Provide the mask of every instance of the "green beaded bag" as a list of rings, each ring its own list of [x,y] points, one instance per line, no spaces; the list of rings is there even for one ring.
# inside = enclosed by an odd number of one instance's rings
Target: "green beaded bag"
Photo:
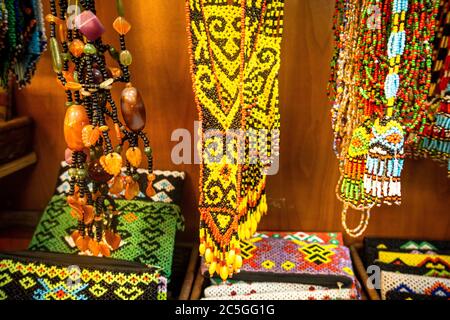
[[[180,213],[180,208],[176,205],[157,202],[151,202],[139,200],[115,200],[120,212],[118,231],[122,238],[122,242],[119,248],[111,253],[111,258],[133,261],[160,267],[166,277],[171,277],[172,260],[176,231],[182,227],[182,221]],[[74,254],[78,251],[70,236],[71,232],[77,228],[77,221],[70,216],[70,207],[66,204],[65,196],[55,194],[50,201],[36,229],[29,247],[30,250],[69,253]]]

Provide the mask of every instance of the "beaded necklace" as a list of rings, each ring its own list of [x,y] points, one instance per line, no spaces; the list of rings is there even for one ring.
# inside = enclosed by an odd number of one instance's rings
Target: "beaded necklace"
[[[342,224],[348,234],[355,237],[361,235],[367,226],[371,208],[375,205],[401,203],[400,176],[406,151],[409,155],[426,154],[426,151],[415,151],[422,146],[445,146],[440,138],[431,144],[431,139],[421,132],[429,132],[432,126],[429,122],[437,108],[430,108],[426,100],[431,86],[432,56],[432,46],[436,33],[436,15],[442,16],[443,6],[449,6],[448,1],[443,1],[439,10],[439,1],[429,0],[413,0],[409,1],[391,0],[337,0],[335,15],[335,47],[328,93],[333,104],[332,111],[332,126],[335,138],[333,148],[338,157],[341,175],[336,191],[337,196],[344,204],[342,215]],[[352,230],[345,225],[348,208],[363,212],[359,226]],[[377,19],[375,28],[368,28],[368,22],[372,19]],[[439,129],[440,135],[445,136],[441,126],[433,127],[435,132]],[[432,154],[442,154],[442,152],[432,152]],[[385,51],[389,53],[385,59]]]
[[[74,24],[68,30],[66,21],[68,5],[68,0],[59,0],[60,14],[58,18],[55,0],[50,0],[51,12],[46,18],[50,25],[50,44],[53,68],[66,93],[67,107],[64,123],[64,134],[67,145],[66,160],[69,164],[70,189],[67,201],[72,210],[71,215],[78,220],[78,229],[73,232],[71,236],[78,249],[85,254],[109,256],[111,251],[119,247],[121,238],[117,231],[118,217],[120,213],[116,209],[114,198],[110,195],[118,195],[125,189],[125,199],[132,199],[140,193],[138,168],[142,162],[142,153],[138,146],[139,139],[143,140],[148,166],[146,195],[150,197],[156,194],[151,183],[154,179],[152,151],[149,140],[143,132],[146,120],[145,106],[138,90],[131,84],[129,70],[132,60],[131,53],[126,49],[125,36],[131,29],[131,25],[125,20],[122,0],[116,0],[119,15],[113,23],[113,27],[119,35],[121,54],[113,47],[102,42],[101,37],[105,30],[96,13],[94,0],[79,0],[83,10],[76,15]],[[127,83],[121,94],[121,111],[125,124],[120,122],[116,105],[110,92],[112,85],[120,82]],[[107,67],[105,55],[107,50],[119,67]],[[110,135],[111,126],[119,144],[114,149]],[[121,153],[126,142],[128,146],[123,160]],[[107,118],[112,119],[113,127],[106,122]],[[125,176],[122,176],[122,167],[125,163]],[[87,186],[90,181],[93,185],[92,190]]]
[[[260,161],[251,164],[250,146],[256,146],[257,153],[263,153],[265,148],[258,145],[259,137],[255,133],[261,129],[271,130],[279,127],[277,73],[279,69],[283,1],[277,0],[254,1],[200,0],[186,0],[186,11],[188,35],[190,45],[191,69],[194,91],[201,124],[200,132],[201,138],[198,148],[203,160],[200,169],[200,197],[199,201],[200,219],[200,254],[204,257],[211,276],[217,273],[223,280],[239,271],[242,261],[240,250],[240,240],[248,238],[252,235],[260,218],[268,210],[265,198],[265,164]],[[268,138],[273,142],[277,137]]]
[[[442,163],[446,164],[449,178],[450,176],[450,80],[450,3],[443,3],[441,10],[441,29],[438,37],[439,41],[437,46],[436,61],[433,74],[435,78],[433,81],[434,85],[432,90],[430,91],[432,100],[425,128],[421,133],[421,138],[418,144],[419,151],[424,155]]]
[[[45,35],[42,8],[42,4],[40,0],[21,1],[15,0],[3,0],[0,4],[0,55],[2,58],[0,62],[0,85],[6,88],[10,83],[10,78],[13,78],[21,89],[29,83],[36,70],[36,65],[43,51],[45,51],[47,41]]]
[[[389,72],[386,78],[384,89],[387,102],[386,116],[381,119],[376,119],[372,129],[372,137],[369,146],[369,151],[366,163],[366,171],[364,177],[364,185],[366,193],[374,197],[379,206],[382,202],[389,204],[393,203],[400,204],[401,200],[401,192],[400,177],[403,165],[404,149],[404,133],[402,125],[393,117],[395,100],[399,90],[400,78],[398,74],[401,64],[401,58],[405,50],[406,36],[405,27],[406,17],[406,13],[408,9],[408,0],[394,0],[392,8],[393,15],[392,20],[391,34],[388,41],[388,48],[387,52],[389,61]]]
[[[385,67],[380,58],[380,53],[383,46],[381,40],[382,28],[386,21],[386,15],[379,17],[379,21],[373,21],[369,24],[369,19],[374,14],[373,9],[377,1],[364,1],[361,6],[361,19],[358,25],[358,36],[356,41],[359,47],[364,43],[369,43],[375,45],[377,50],[370,49],[367,45],[357,50],[349,64],[355,66],[354,73],[355,83],[345,85],[360,89],[352,91],[356,101],[350,123],[345,123],[347,133],[343,138],[340,156],[340,170],[341,176],[336,188],[336,194],[338,199],[343,202],[343,209],[341,215],[342,226],[351,237],[359,237],[367,228],[370,215],[370,210],[374,204],[372,196],[365,193],[364,184],[364,173],[366,169],[366,160],[369,150],[371,117],[375,112],[379,112],[379,107],[376,98],[381,90],[377,84],[381,71]],[[362,213],[360,221],[356,228],[350,229],[346,223],[349,207]],[[348,143],[345,137],[352,137]]]

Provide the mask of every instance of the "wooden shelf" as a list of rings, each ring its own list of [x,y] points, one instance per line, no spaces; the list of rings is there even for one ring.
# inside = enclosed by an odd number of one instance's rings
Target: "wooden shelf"
[[[12,161],[11,162],[0,165],[0,178],[7,176],[16,172],[37,162],[37,158],[35,153],[33,151],[32,153]]]

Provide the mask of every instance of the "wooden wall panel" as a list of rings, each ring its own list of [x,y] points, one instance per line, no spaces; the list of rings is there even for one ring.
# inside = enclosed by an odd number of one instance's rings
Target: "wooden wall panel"
[[[270,212],[263,220],[261,229],[284,230],[340,230],[340,205],[335,196],[334,190],[338,176],[337,161],[331,149],[332,139],[329,106],[326,95],[326,90],[332,46],[331,24],[334,4],[334,0],[286,0],[285,15],[285,31],[282,49],[282,68],[280,74],[280,92],[282,120],[282,137],[280,170],[278,175],[269,178],[268,189]],[[175,142],[170,141],[172,131],[177,128],[186,128],[193,132],[193,122],[197,119],[189,70],[186,33],[184,0],[125,1],[127,18],[134,26],[127,39],[128,47],[133,52],[134,62],[131,68],[134,83],[142,91],[148,108],[147,130],[150,134],[155,152],[155,168],[185,170],[188,176],[184,193],[183,209],[187,225],[183,238],[195,239],[198,220],[196,206],[198,195],[198,165],[174,165],[169,157]],[[3,205],[19,209],[43,209],[52,194],[60,160],[63,156],[64,146],[62,127],[64,112],[64,99],[62,90],[57,86],[50,64],[50,57],[48,51],[42,59],[32,85],[20,92],[17,98],[18,113],[32,116],[36,123],[35,147],[40,161],[35,167],[0,182]],[[374,210],[367,234],[387,236],[450,238],[449,200],[450,192],[450,182],[445,176],[445,169],[429,161],[407,161],[403,184],[404,201],[402,207],[385,207]],[[98,14],[106,26],[110,26],[115,16],[115,9],[107,0],[98,0]],[[105,39],[117,44],[116,34],[109,27]]]

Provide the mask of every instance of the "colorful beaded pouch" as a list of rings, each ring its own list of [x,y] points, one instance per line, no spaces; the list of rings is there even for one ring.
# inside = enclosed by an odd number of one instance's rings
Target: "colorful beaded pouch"
[[[0,254],[0,273],[2,280],[0,284],[0,300],[138,300],[167,300],[167,280],[157,269],[137,263],[94,257],[48,253],[32,252],[22,252],[11,254]]]
[[[398,292],[403,293],[403,292],[415,295],[426,295],[432,298],[437,297],[450,299],[450,279],[446,279],[413,275],[382,271],[381,276],[381,295],[383,300],[385,300],[389,291]]]
[[[236,280],[252,281],[301,283],[324,286],[331,288],[337,288],[341,287],[346,288],[351,287],[356,281],[353,271],[349,251],[347,247],[332,245],[324,245],[316,243],[305,244],[296,240],[288,240],[272,238],[253,238],[248,241],[241,241],[241,250],[244,261],[240,272],[232,277]],[[203,266],[203,273],[207,276],[215,274]]]
[[[379,251],[376,263],[382,270],[398,272],[406,274],[412,274],[436,277],[450,278],[450,256],[433,254],[413,253],[409,253],[385,251]]]
[[[249,282],[239,281],[235,283],[229,283],[212,285],[204,289],[204,299],[221,299],[226,300],[230,298],[242,300],[256,298],[264,298],[271,299],[271,297],[277,298],[279,293],[288,293],[288,296],[283,296],[287,299],[302,299],[300,300],[317,299],[323,300],[330,299],[357,299],[359,296],[356,288],[346,289],[330,289],[326,287],[294,283],[266,282]]]
[[[325,290],[303,291],[281,291],[261,294],[255,293],[247,295],[240,295],[228,296],[214,297],[204,298],[201,300],[266,300],[264,301],[271,300],[355,300],[358,298],[351,289],[327,289]]]
[[[161,267],[164,275],[170,279],[173,253],[176,233],[183,225],[180,209],[177,205],[165,203],[136,200],[119,200],[116,203],[120,212],[117,229],[121,232],[122,238],[118,249],[112,252],[111,258],[128,260]],[[70,253],[74,254],[78,251],[70,234],[77,226],[77,222],[70,218],[70,208],[65,200],[65,195],[54,195],[43,214],[29,246],[30,250]]]
[[[412,240],[404,239],[383,238],[367,237],[364,240],[364,258],[366,265],[374,264],[378,258],[379,251],[395,251],[407,253],[409,252],[420,253],[435,253],[433,254],[441,253],[445,254],[450,253],[450,241],[438,241],[430,240],[410,239]]]

